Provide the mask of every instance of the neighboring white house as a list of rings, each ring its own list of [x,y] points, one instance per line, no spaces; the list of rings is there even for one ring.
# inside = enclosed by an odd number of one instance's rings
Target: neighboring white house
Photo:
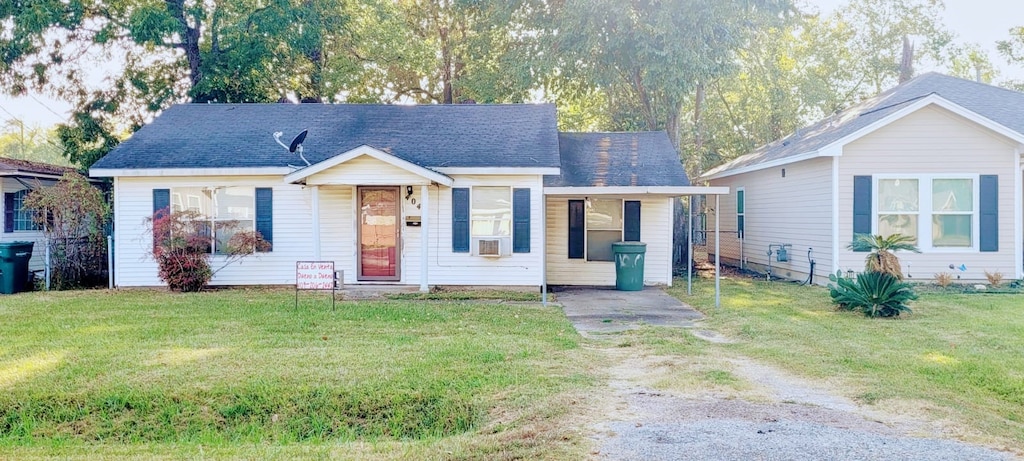
[[[122,287],[162,285],[151,253],[153,238],[144,222],[158,210],[195,210],[210,218],[216,241],[228,237],[218,222],[229,221],[260,232],[273,248],[216,273],[213,285],[294,284],[296,261],[333,261],[347,284],[376,283],[428,286],[443,285],[540,286],[546,283],[561,285],[612,285],[616,275],[609,248],[614,240],[641,240],[649,244],[644,283],[669,285],[672,281],[672,204],[681,195],[715,191],[691,186],[665,132],[558,134],[553,105],[443,105],[425,106],[286,104],[190,104],[171,107],[91,167],[91,176],[114,178],[115,284]],[[283,132],[285,143],[303,130],[309,130],[299,151],[309,163],[277,144],[274,132]]]
[[[3,231],[0,235],[0,242],[30,241],[35,243],[29,269],[33,271],[43,270],[45,250],[43,246],[44,238],[41,225],[34,220],[34,212],[23,207],[23,199],[33,189],[52,186],[66,173],[76,171],[72,168],[24,160],[0,158],[0,191],[3,197],[2,209],[3,223]]]
[[[808,248],[816,262],[815,282],[824,282],[831,271],[863,270],[864,254],[846,249],[855,234],[905,234],[913,237],[922,254],[899,253],[903,271],[912,279],[930,280],[939,272],[950,272],[964,280],[985,280],[984,272],[1001,272],[1005,277],[1022,278],[1022,217],[1024,210],[1021,155],[1024,150],[1024,94],[1014,91],[930,72],[915,78],[843,112],[711,170],[702,177],[714,186],[725,186],[734,192],[722,198],[720,217],[723,227],[743,232],[724,238],[722,258],[763,270],[767,267],[769,246],[788,245],[789,262],[779,262],[775,251],[772,255],[773,274],[802,280],[809,273]],[[742,235],[742,255],[739,250],[738,235]]]

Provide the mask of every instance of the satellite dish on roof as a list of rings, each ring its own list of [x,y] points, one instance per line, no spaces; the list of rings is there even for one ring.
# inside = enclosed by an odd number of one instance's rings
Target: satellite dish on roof
[[[285,145],[280,139],[284,132],[275,132],[273,136],[277,143],[292,153],[298,153],[299,157],[305,162],[306,166],[310,166],[312,164],[307,160],[306,160],[303,154],[303,149],[302,145],[308,133],[308,130],[303,130],[293,139],[289,145]]]
[[[301,149],[301,146],[307,136],[308,130],[304,130],[298,134],[292,141],[289,146],[289,152],[295,153],[297,149]]]

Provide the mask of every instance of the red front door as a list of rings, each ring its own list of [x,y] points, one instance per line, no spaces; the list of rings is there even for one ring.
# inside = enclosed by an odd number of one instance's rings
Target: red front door
[[[359,245],[357,281],[400,281],[399,210],[400,187],[388,187],[361,187],[357,189],[359,212],[358,240]]]

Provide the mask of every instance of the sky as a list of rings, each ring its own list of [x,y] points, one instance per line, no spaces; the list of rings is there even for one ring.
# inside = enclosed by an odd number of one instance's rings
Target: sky
[[[1024,0],[945,0],[945,10],[943,17],[946,26],[958,36],[957,41],[963,43],[976,43],[989,53],[989,57],[999,70],[1002,78],[1024,79],[1024,67],[1020,64],[1010,65],[995,51],[995,42],[1007,38],[1009,29],[1015,26],[1024,26]],[[0,96],[0,127],[12,120],[21,121],[28,125],[36,125],[47,126],[66,121],[69,115],[70,105],[43,95],[34,94],[25,97],[13,98]],[[838,6],[846,3],[846,0],[802,0],[807,4],[818,7],[822,13],[829,13]]]

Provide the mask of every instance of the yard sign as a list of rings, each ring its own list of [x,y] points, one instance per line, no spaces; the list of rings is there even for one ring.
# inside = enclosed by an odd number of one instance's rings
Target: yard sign
[[[335,292],[338,285],[338,281],[335,269],[335,265],[333,261],[296,261],[296,309],[298,304],[298,294],[299,290],[310,290],[323,291],[330,290],[332,293],[332,310],[335,306]]]

